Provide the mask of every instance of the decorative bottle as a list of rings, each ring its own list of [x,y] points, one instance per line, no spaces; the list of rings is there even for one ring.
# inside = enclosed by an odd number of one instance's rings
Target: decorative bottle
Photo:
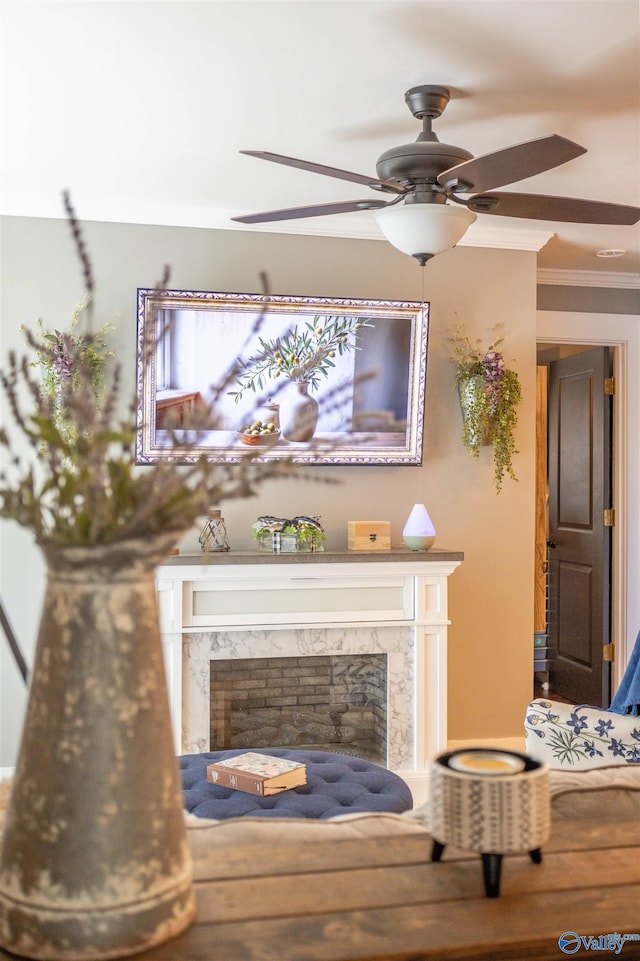
[[[199,536],[199,543],[203,552],[218,552],[229,551],[230,549],[225,523],[220,510],[210,509],[209,516]]]

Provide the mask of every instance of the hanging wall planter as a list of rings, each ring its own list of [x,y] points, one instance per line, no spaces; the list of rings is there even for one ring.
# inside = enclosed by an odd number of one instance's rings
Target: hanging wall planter
[[[497,338],[485,348],[479,340],[473,345],[459,324],[452,339],[454,359],[456,366],[456,381],[463,417],[462,441],[473,458],[478,459],[481,447],[491,445],[493,449],[494,473],[494,484],[499,494],[505,474],[517,481],[512,462],[513,455],[517,452],[515,445],[515,431],[517,424],[517,408],[522,399],[520,382],[517,373],[505,367],[502,351],[498,349],[504,338]]]

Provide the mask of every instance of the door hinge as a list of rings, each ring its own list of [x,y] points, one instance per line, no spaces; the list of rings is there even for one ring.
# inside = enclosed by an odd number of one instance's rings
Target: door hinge
[[[615,508],[604,509],[604,515],[603,522],[605,527],[615,527]]]
[[[604,391],[605,395],[615,395],[615,377],[611,376],[604,379]]]
[[[615,658],[615,651],[613,643],[603,645],[603,661],[608,662],[613,662]]]

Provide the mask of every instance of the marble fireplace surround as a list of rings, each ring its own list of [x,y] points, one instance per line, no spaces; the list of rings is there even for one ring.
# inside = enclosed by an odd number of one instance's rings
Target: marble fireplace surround
[[[328,552],[294,555],[237,552],[174,556],[158,569],[156,581],[169,696],[177,754],[209,751],[210,727],[210,661],[216,659],[252,658],[381,653],[387,655],[387,766],[407,779],[418,803],[428,784],[427,768],[431,756],[446,749],[447,681],[448,578],[464,559],[461,552],[433,549],[426,553],[397,550],[381,552]]]

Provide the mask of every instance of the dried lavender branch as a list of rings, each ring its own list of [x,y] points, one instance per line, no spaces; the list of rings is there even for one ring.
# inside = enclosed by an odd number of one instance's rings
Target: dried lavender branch
[[[64,207],[76,246],[76,251],[81,262],[88,298],[87,307],[91,318],[93,303],[93,296],[95,287],[91,262],[86,247],[81,229],[71,202],[70,196],[68,191],[63,191],[63,201]]]
[[[169,265],[164,265],[163,273],[159,282],[154,285],[154,289],[158,291],[166,290],[168,288],[171,274],[171,270]]]

